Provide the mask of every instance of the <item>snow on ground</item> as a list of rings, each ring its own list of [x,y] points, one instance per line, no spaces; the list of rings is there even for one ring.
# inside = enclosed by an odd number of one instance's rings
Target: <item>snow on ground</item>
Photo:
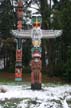
[[[0,96],[0,106],[1,104],[0,108],[5,108],[4,105],[7,105],[6,108],[71,108],[71,85],[57,85],[51,84],[53,85],[49,84],[42,84],[42,90],[31,90],[30,85],[31,84],[23,84],[19,83],[21,84],[0,84],[0,89],[2,86],[2,88],[7,90],[7,92],[3,93],[1,91]],[[10,106],[13,105],[12,107]]]

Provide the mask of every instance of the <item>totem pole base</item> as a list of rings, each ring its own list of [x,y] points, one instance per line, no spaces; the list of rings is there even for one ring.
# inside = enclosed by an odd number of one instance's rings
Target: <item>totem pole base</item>
[[[37,83],[33,83],[35,84],[31,84],[31,89],[34,90],[41,90],[41,84]]]
[[[15,78],[15,81],[22,81],[22,78]]]

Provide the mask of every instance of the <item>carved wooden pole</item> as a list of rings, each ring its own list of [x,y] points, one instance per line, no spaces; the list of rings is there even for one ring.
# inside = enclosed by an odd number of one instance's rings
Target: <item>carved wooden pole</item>
[[[42,78],[41,79],[42,76],[41,72],[42,68],[42,60],[41,59],[42,55],[41,52],[42,54],[41,41],[42,34],[41,31],[41,19],[40,21],[41,17],[42,16],[32,16],[32,23],[33,27],[32,32],[32,46],[31,51],[32,55],[32,59],[30,65],[31,63],[31,89],[37,89],[37,90],[41,89],[41,84],[42,80],[41,82]]]
[[[18,37],[17,39],[16,37],[16,59],[15,72],[15,80],[17,81],[21,81],[22,79],[22,38]],[[17,27],[18,31],[21,31],[22,29],[22,25],[23,11],[23,2],[24,1],[20,0],[18,2],[17,10],[16,8],[17,20]]]

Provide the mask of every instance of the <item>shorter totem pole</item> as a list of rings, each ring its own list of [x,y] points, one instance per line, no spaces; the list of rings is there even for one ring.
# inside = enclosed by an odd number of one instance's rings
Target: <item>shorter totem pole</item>
[[[32,27],[33,25],[32,32],[32,38],[31,36],[32,40],[32,49],[31,47],[32,59],[30,64],[31,66],[31,89],[35,90],[36,88],[37,90],[41,89],[41,81],[42,77],[41,79],[42,75],[41,71],[42,69],[42,60],[41,59],[42,55],[41,52],[42,54],[41,41],[42,34],[41,29],[41,16],[37,15],[39,16],[34,16],[36,15],[32,16]]]
[[[15,80],[17,81],[21,81],[22,79],[22,38],[18,37],[16,39],[16,59],[15,72]],[[19,32],[22,28],[22,24],[23,10],[23,4],[22,0],[19,0],[18,3],[17,10],[16,8],[17,20],[18,20],[17,23],[17,28]]]

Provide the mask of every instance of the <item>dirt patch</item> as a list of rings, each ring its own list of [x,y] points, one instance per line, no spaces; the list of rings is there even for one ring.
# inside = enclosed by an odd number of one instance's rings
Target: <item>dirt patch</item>
[[[63,84],[64,80],[58,77],[49,77],[46,75],[42,75],[42,82],[47,82],[45,83],[51,82],[55,83],[56,82],[62,82]],[[16,74],[7,72],[4,72],[0,73],[0,79],[3,80],[1,79],[6,80],[10,80],[14,81],[15,79],[15,75]],[[31,80],[31,74],[23,73],[23,78],[22,76],[23,80],[24,81],[26,81],[30,82]]]

